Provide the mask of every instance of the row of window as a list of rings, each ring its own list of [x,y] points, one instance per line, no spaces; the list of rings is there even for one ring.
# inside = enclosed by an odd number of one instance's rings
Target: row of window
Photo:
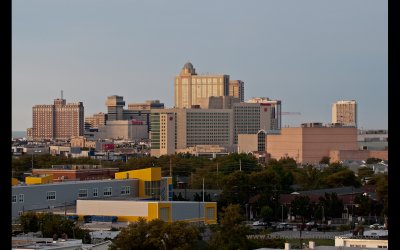
[[[24,203],[24,194],[20,194],[19,193],[18,198],[17,200],[17,195],[12,195],[12,203],[17,203],[17,201],[20,203]]]
[[[23,203],[24,201],[24,194],[19,194],[17,200],[17,195],[12,195],[12,203],[18,203],[16,202]],[[89,190],[87,189],[79,189],[78,196],[78,198],[87,198],[89,195]],[[46,194],[46,200],[50,201],[52,200],[56,200],[56,191],[47,191]],[[129,186],[122,186],[121,189],[120,194],[123,195],[130,195],[131,191],[131,187]],[[106,187],[104,188],[103,189],[103,196],[112,196],[112,187]],[[93,188],[93,194],[92,192],[93,197],[98,197],[98,188]]]

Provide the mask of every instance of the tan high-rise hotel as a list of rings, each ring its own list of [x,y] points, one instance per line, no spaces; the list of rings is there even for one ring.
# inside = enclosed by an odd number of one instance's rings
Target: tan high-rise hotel
[[[198,75],[190,62],[187,62],[183,67],[179,75],[175,76],[174,88],[175,104],[175,108],[191,108],[196,105],[200,105],[202,100],[206,99],[213,96],[233,96],[238,97],[242,102],[244,98],[244,85],[243,81],[229,81],[229,75],[222,74],[218,75]]]
[[[34,139],[68,139],[73,136],[83,136],[84,132],[84,107],[82,102],[72,103],[67,104],[65,99],[56,98],[53,105],[35,105],[32,109],[32,117],[33,127],[28,130],[28,135]]]

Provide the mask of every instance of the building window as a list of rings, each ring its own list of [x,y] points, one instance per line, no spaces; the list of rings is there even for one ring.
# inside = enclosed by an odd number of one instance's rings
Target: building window
[[[46,200],[56,200],[56,191],[48,191],[46,195]]]
[[[103,196],[112,196],[112,187],[105,187],[103,191]]]
[[[19,194],[18,198],[18,202],[21,203],[25,202],[24,201],[24,194]]]
[[[88,189],[80,189],[78,195],[79,198],[84,198],[88,197]]]
[[[154,199],[159,199],[160,195],[160,181],[145,181],[145,194],[146,196],[150,196]]]
[[[130,186],[122,186],[121,191],[121,195],[129,195],[130,193]]]
[[[17,201],[17,195],[12,195],[12,203],[16,203]]]
[[[21,216],[23,215],[23,211],[18,211],[18,215]]]
[[[207,208],[206,211],[207,211],[206,214],[206,219],[209,220],[214,220],[215,218],[215,209],[213,208]]]
[[[93,188],[93,197],[98,197],[98,188]]]

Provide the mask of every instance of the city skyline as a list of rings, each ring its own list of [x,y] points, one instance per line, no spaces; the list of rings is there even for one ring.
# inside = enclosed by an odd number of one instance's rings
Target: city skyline
[[[49,1],[41,0],[30,2],[13,0],[12,16],[13,32],[12,47],[12,131],[24,131],[32,126],[32,109],[34,105],[51,103],[64,90],[64,98],[71,102],[83,102],[86,117],[107,110],[105,103],[109,95],[122,95],[127,103],[143,102],[147,100],[160,100],[167,107],[172,107],[174,102],[174,78],[189,60],[200,74],[226,74],[245,83],[245,100],[255,97],[266,97],[282,100],[282,112],[301,112],[300,116],[282,116],[282,126],[298,126],[304,122],[331,122],[331,104],[339,100],[355,100],[358,105],[358,127],[366,129],[388,129],[388,73],[387,17],[388,7],[386,1],[347,1],[323,2],[318,1],[286,2],[255,1],[251,4],[238,1],[202,2],[203,4],[154,1],[141,3],[96,1]]]

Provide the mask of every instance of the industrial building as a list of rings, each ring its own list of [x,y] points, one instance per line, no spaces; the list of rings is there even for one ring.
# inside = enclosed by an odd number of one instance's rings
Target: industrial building
[[[77,199],[104,199],[129,196],[130,197],[138,197],[138,179],[130,179],[126,180],[102,180],[80,181],[73,181],[52,183],[31,185],[21,184],[12,186],[12,192],[11,196],[12,204],[12,220],[16,219],[26,211],[51,211],[57,208],[64,208],[75,205]]]
[[[17,184],[12,186],[12,219],[15,220],[25,211],[53,211],[53,209],[68,209],[65,207],[75,206],[77,200],[85,200],[89,199],[100,200],[108,199],[139,200],[149,200],[168,201],[172,200],[172,181],[171,177],[161,177],[161,168],[148,168],[144,169],[115,173],[116,179],[93,180],[79,181],[68,181],[51,183],[50,179],[55,177],[50,177],[46,175],[30,177],[23,184]]]
[[[98,216],[117,216],[119,221],[136,222],[141,216],[147,220],[160,219],[167,222],[179,221],[194,222],[203,222],[206,224],[216,224],[217,220],[217,207],[216,202],[200,202],[178,201],[145,201],[123,200],[77,200],[76,214],[80,217],[89,215]]]

